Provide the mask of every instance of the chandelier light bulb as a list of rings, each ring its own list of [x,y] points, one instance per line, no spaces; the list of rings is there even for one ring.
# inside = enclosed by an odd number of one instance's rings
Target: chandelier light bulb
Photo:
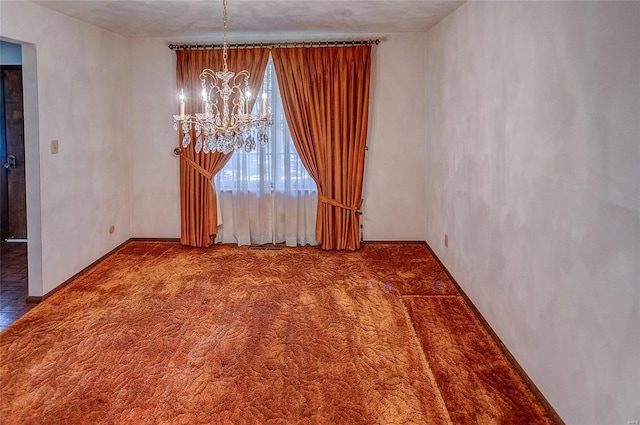
[[[263,115],[266,115],[267,113],[267,93],[265,92],[263,92],[262,97],[263,102],[262,105],[262,111]]]
[[[180,117],[184,117],[185,115],[185,105],[184,98],[185,100],[184,91],[182,88],[179,98],[180,98],[179,113]]]

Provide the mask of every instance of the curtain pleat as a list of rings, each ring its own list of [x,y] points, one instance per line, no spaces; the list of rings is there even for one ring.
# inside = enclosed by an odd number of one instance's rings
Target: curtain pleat
[[[368,120],[371,55],[371,46],[302,48],[278,48],[271,50],[286,117],[294,143],[302,161],[318,187],[318,205],[316,227],[316,238],[323,249],[354,250],[360,248],[358,209],[361,203]]]
[[[192,144],[182,150],[180,163],[181,244],[199,247],[212,245],[217,231],[217,202],[215,192],[211,178],[224,166],[232,154],[225,155],[219,152],[203,153],[196,153],[193,147],[196,139],[194,130],[191,136]],[[192,96],[185,99],[186,113],[191,115],[202,111],[201,86],[200,73],[205,69],[222,70],[223,63],[222,50],[177,50],[177,88]],[[229,49],[227,61],[230,71],[248,70],[250,74],[249,86],[252,93],[256,94],[260,87],[269,56],[269,49]],[[184,134],[180,131],[180,144]],[[256,95],[251,99],[255,101]]]

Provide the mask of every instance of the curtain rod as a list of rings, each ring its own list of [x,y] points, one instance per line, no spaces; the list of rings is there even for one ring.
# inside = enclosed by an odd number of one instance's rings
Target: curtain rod
[[[305,47],[357,46],[366,45],[380,45],[380,39],[374,40],[355,40],[333,41],[327,41],[273,42],[266,43],[260,42],[236,43],[229,43],[228,48],[232,49],[255,48],[282,48]],[[206,43],[204,44],[171,44],[167,47],[172,50],[215,50],[224,48],[222,43]]]

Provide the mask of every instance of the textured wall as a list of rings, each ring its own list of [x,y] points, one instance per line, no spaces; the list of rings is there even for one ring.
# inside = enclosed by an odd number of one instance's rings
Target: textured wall
[[[179,170],[179,158],[173,154],[173,149],[178,146],[178,135],[173,129],[172,114],[179,114],[176,84],[176,62],[175,53],[167,48],[168,42],[162,39],[148,38],[135,38],[130,40],[131,73],[130,114],[131,120],[130,134],[132,159],[131,164],[131,231],[133,237],[176,238],[180,237]]]
[[[40,186],[42,288],[30,288],[30,295],[41,295],[48,292],[110,250],[129,238],[129,202],[128,73],[128,44],[126,39],[28,2],[1,2],[0,36],[35,45],[37,73],[37,94],[39,138],[27,139],[27,143],[39,143],[38,149],[28,146],[27,150],[35,155],[27,158],[27,166],[39,166],[40,182],[27,181],[28,198]],[[59,140],[59,155],[50,154],[50,142],[53,138]],[[38,215],[29,210],[29,239],[38,238],[32,231],[31,218]],[[38,266],[32,262],[30,245],[30,268]],[[110,225],[115,226],[115,233],[109,234]],[[25,108],[34,101],[25,99]],[[24,67],[32,66],[35,62],[29,61]],[[24,73],[30,74],[33,69],[24,69]]]
[[[366,161],[364,194],[365,198],[363,222],[365,240],[424,240],[424,181],[420,178],[424,164],[424,153],[422,146],[424,127],[420,124],[425,111],[424,88],[424,35],[420,33],[386,35],[382,44],[374,48],[372,70],[369,145]],[[180,237],[178,184],[179,162],[171,153],[178,141],[170,119],[171,114],[178,113],[175,70],[175,53],[166,48],[170,41],[188,41],[156,38],[135,38],[130,40],[131,62],[131,137],[132,147],[131,181],[132,201],[131,228],[133,237]],[[271,39],[280,40],[287,37],[270,34]],[[315,35],[315,39],[326,39],[325,35]]]
[[[640,257],[640,2],[468,2],[426,33],[426,51],[426,198],[427,240],[527,372],[568,424],[623,424],[640,419],[639,270]],[[444,248],[444,232],[449,234],[449,248]]]
[[[363,212],[362,221],[365,240],[424,240],[425,232],[423,214],[425,206],[423,173],[424,165],[424,128],[421,124],[425,113],[424,82],[424,37],[422,33],[406,33],[387,36],[381,44],[374,48],[372,67],[371,94],[368,141],[369,150],[366,155]]]

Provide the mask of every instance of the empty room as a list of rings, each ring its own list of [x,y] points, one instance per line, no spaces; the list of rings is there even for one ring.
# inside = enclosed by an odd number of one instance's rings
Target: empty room
[[[90,0],[0,1],[1,145],[0,424],[527,424],[634,425],[640,417],[640,1]]]

